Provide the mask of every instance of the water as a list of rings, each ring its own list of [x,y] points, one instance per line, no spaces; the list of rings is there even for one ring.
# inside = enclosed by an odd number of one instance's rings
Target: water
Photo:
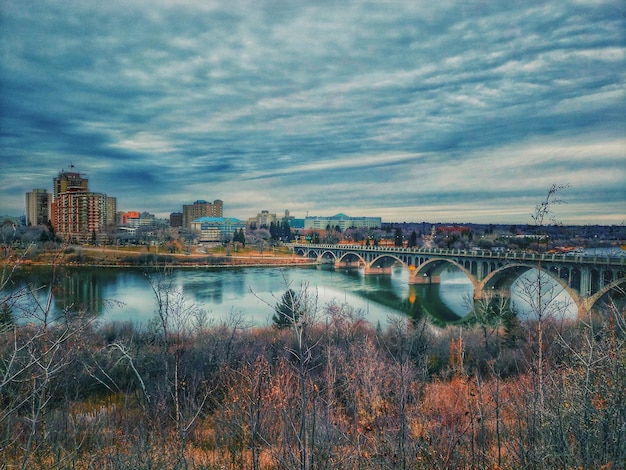
[[[385,325],[390,316],[429,316],[436,324],[458,321],[471,311],[473,292],[472,283],[459,271],[450,270],[442,272],[440,285],[408,285],[408,270],[396,266],[391,275],[364,275],[356,271],[337,270],[327,267],[301,267],[295,268],[252,267],[246,268],[202,269],[176,269],[171,272],[171,286],[182,294],[187,304],[196,306],[204,311],[207,317],[215,322],[220,322],[235,314],[248,324],[260,326],[271,325],[275,306],[288,287],[297,291],[304,289],[316,297],[320,308],[331,302],[344,303],[360,311],[370,323]],[[86,311],[103,322],[128,321],[144,324],[154,317],[156,309],[156,299],[147,275],[139,270],[115,268],[75,268],[61,271],[60,284],[53,292],[52,312],[55,317],[64,312]],[[34,297],[44,305],[50,278],[49,270],[34,269],[15,279],[15,286],[19,287],[29,283],[35,287],[45,286],[35,291]],[[35,308],[28,296],[22,302],[12,305],[13,313],[22,318]],[[523,313],[523,299],[514,292],[511,299]],[[6,290],[0,299],[7,295]]]

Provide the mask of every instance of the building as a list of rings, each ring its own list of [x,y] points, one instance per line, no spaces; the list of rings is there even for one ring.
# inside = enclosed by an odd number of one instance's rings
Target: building
[[[269,211],[263,210],[254,217],[250,218],[248,221],[248,225],[254,225],[258,228],[269,228],[272,223],[277,224],[278,220],[276,213],[269,213]]]
[[[193,204],[187,205],[183,205],[183,226],[187,228],[191,228],[191,223],[197,219],[205,217],[223,217],[223,202],[220,200],[216,200],[211,203],[204,200],[196,200]]]
[[[171,212],[169,219],[171,228],[172,227],[182,227],[183,225],[183,214],[180,212],[174,212],[172,214]]]
[[[106,227],[114,224],[115,218],[116,198],[109,197],[105,194],[85,191],[72,191],[60,193],[54,200],[51,207],[51,220],[56,233],[68,242],[86,243],[96,241],[102,241]]]
[[[222,241],[225,239],[232,239],[234,233],[241,229],[245,230],[246,224],[245,222],[235,218],[213,217],[202,217],[192,221],[191,226],[192,231],[196,233],[200,242],[217,242]]]
[[[34,191],[26,193],[26,215],[27,225],[37,226],[40,225],[47,225],[51,217],[50,212],[51,206],[53,199],[53,195],[45,190],[47,189],[32,189]]]
[[[139,225],[145,227],[151,227],[155,225],[156,223],[156,219],[155,215],[145,211],[140,214],[139,221]]]
[[[88,180],[82,173],[62,171],[53,180],[53,200],[50,210],[50,219],[56,233],[66,241],[84,243],[103,240],[106,227],[115,225],[117,209],[117,201],[115,197],[110,197],[103,193],[90,192],[88,186]]]
[[[75,172],[69,172],[62,170],[57,177],[53,178],[53,195],[55,200],[59,194],[71,191],[88,191],[88,179],[82,174]],[[73,168],[72,164],[71,168]]]
[[[127,212],[121,213],[120,218],[120,224],[123,225],[129,225],[131,219],[135,219],[139,220],[141,214],[137,211],[129,211]]]
[[[379,217],[350,217],[342,213],[329,217],[307,216],[304,220],[304,229],[325,230],[329,226],[332,228],[339,227],[341,231],[354,227],[355,228],[367,228],[376,229],[381,227],[382,223],[382,219]]]

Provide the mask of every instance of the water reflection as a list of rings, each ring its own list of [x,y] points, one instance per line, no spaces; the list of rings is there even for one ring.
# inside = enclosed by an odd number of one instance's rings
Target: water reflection
[[[563,319],[576,319],[579,310],[571,297],[560,284],[559,284],[549,275],[536,269],[531,269],[518,278],[511,286],[511,300],[513,307],[516,311],[519,318],[523,320],[537,318],[537,312],[541,309],[545,318],[550,318],[558,320]],[[540,286],[541,292],[538,291]]]
[[[304,268],[179,269],[172,272],[171,282],[175,288],[184,294],[186,300],[202,308],[213,321],[222,321],[233,313],[239,313],[249,323],[257,325],[270,325],[274,307],[287,288],[298,290],[304,288],[317,297],[320,308],[331,302],[345,303],[362,312],[372,324],[385,324],[390,315],[401,315],[417,318],[427,315],[437,323],[447,323],[461,320],[471,312],[473,293],[472,284],[462,272],[451,268],[441,274],[441,284],[423,285],[408,285],[408,270],[395,266],[391,275],[365,275],[355,270],[335,270],[327,266]],[[59,281],[54,290],[53,314],[58,315],[67,311],[86,312],[104,321],[130,321],[144,323],[155,315],[155,298],[147,276],[142,271],[125,269],[82,268],[59,271]],[[50,270],[34,269],[15,278],[16,286],[30,284],[36,287],[49,285]],[[518,309],[524,310],[518,295],[514,291],[512,299]],[[47,291],[43,289],[34,294],[44,299]],[[33,307],[24,304],[23,311]]]

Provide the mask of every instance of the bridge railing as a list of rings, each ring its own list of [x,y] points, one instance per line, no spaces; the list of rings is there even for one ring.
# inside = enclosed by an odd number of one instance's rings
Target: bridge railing
[[[514,261],[544,261],[583,264],[626,266],[626,256],[619,254],[612,256],[587,255],[582,253],[547,253],[500,251],[496,252],[488,250],[474,249],[449,249],[437,248],[433,249],[377,246],[321,244],[291,243],[286,245],[291,248],[318,249],[325,249],[339,251],[382,252],[386,253],[422,255],[429,256],[437,255],[449,257],[455,256]]]

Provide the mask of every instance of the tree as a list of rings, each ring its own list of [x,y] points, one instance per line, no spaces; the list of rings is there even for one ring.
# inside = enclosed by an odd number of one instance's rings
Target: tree
[[[284,219],[282,223],[282,240],[287,242],[291,241],[292,237],[291,230],[289,223],[287,219]]]
[[[2,261],[0,284],[0,305],[11,310],[11,322],[0,327],[0,421],[4,429],[13,429],[10,433],[4,431],[0,437],[0,450],[21,455],[20,469],[32,468],[33,464],[31,460],[35,451],[52,465],[54,460],[54,450],[48,441],[51,431],[48,425],[49,411],[54,403],[55,396],[77,355],[81,347],[77,343],[81,333],[89,324],[82,311],[74,312],[70,307],[64,308],[62,313],[55,317],[53,294],[59,286],[58,266],[62,263],[63,248],[53,253],[49,284],[40,288],[31,284],[4,291],[12,282],[11,277],[24,258],[6,256]]]
[[[237,242],[241,243],[243,247],[245,247],[246,241],[245,235],[242,227],[239,231],[236,230],[233,235],[233,242]]]
[[[530,282],[524,283],[523,289],[527,296],[527,301],[530,305],[536,321],[537,345],[536,372],[537,370],[539,400],[541,405],[544,406],[544,395],[543,391],[544,373],[544,322],[556,313],[555,309],[561,308],[554,300],[556,296],[552,292],[554,288],[546,285],[541,267],[541,258],[539,258],[537,270],[537,275],[536,280]],[[564,202],[556,197],[558,192],[570,186],[553,184],[551,188],[549,189],[545,200],[535,207],[535,212],[531,216],[536,225],[536,231],[540,238],[546,240],[543,236],[544,225],[547,219],[556,224],[555,217],[551,217],[553,204],[562,204]]]
[[[414,231],[412,231],[412,232],[409,239],[409,246],[410,248],[418,246],[417,245],[417,233]]]
[[[289,288],[283,295],[280,302],[275,307],[275,312],[272,318],[275,326],[279,329],[283,329],[291,327],[293,323],[297,323],[299,320],[302,306],[301,305],[299,296],[293,289]]]
[[[403,245],[403,235],[402,230],[399,226],[395,229],[394,242],[394,246],[398,247],[402,247]]]

